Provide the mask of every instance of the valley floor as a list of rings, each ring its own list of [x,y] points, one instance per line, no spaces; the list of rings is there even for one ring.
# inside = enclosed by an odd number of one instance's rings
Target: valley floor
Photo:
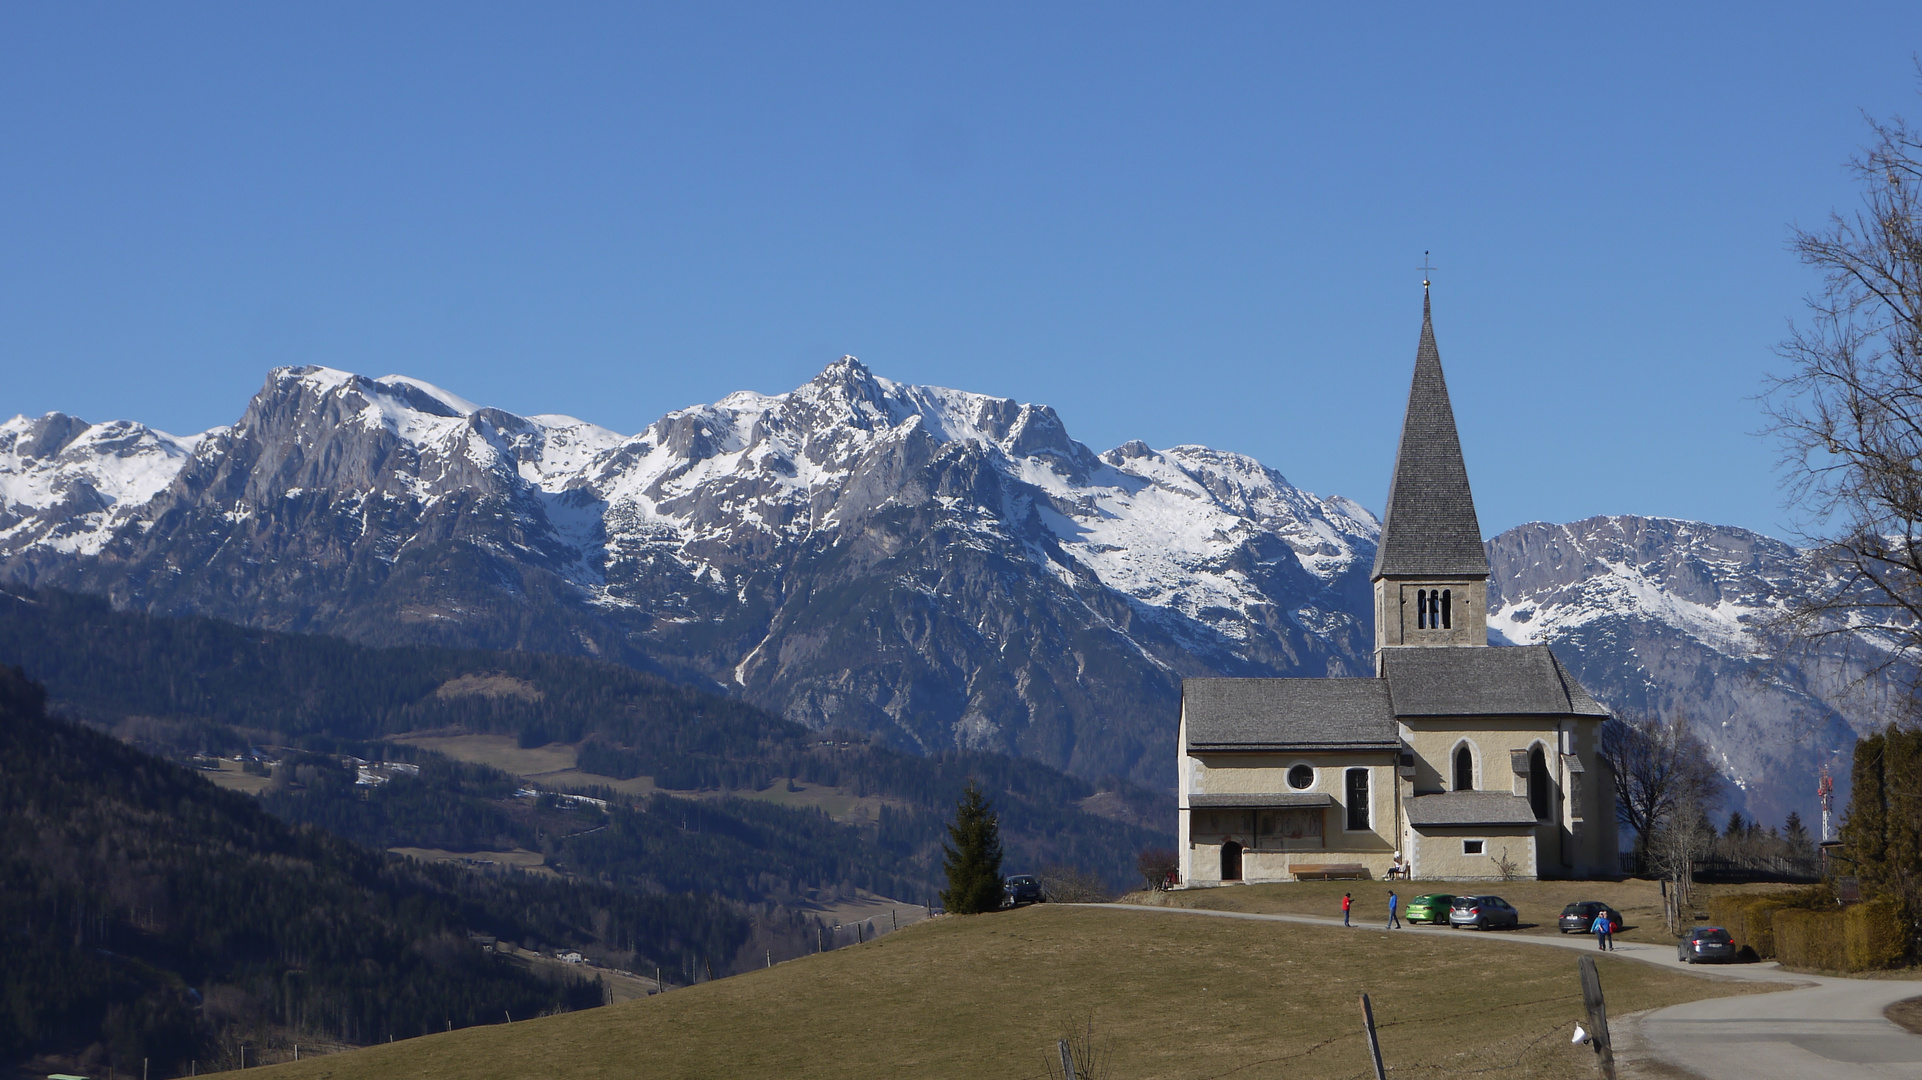
[[[1210,1078],[1224,1075],[1353,1078],[1369,1067],[1360,1029],[1359,994],[1371,994],[1386,1059],[1400,1076],[1574,1077],[1593,1076],[1593,1054],[1568,1042],[1582,1005],[1573,955],[1489,936],[1388,933],[1260,918],[1181,917],[1169,911],[1044,905],[990,916],[937,918],[870,942],[667,994],[578,1013],[436,1035],[278,1067],[267,1075],[334,1080],[436,1076],[482,1079],[562,1076],[592,1078],[935,1076],[956,1078],[1042,1077],[1058,1037],[1089,1029],[1112,1077]],[[1614,1015],[1767,988],[1604,957],[1600,969]]]

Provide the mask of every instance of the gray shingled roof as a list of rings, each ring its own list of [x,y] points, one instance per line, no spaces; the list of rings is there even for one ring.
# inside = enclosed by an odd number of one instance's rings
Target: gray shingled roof
[[[1487,577],[1489,568],[1433,331],[1428,298],[1425,291],[1422,326],[1414,372],[1372,576],[1449,577]]]
[[[1526,798],[1505,793],[1482,791],[1458,791],[1410,797],[1404,801],[1409,823],[1414,826],[1534,825],[1536,818]]]
[[[1579,685],[1545,645],[1498,647],[1387,648],[1381,656],[1396,716],[1576,715],[1601,716],[1609,715]]]
[[[1188,746],[1193,749],[1399,749],[1400,740],[1386,680],[1367,678],[1196,678],[1183,681],[1183,708],[1187,721]]]
[[[1264,808],[1326,807],[1334,804],[1334,798],[1327,793],[1305,792],[1284,793],[1252,793],[1190,794],[1189,805],[1194,808]]]

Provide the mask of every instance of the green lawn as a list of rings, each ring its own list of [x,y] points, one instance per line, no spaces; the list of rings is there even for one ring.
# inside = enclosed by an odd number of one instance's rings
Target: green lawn
[[[878,1077],[1039,1078],[1057,1036],[1091,1017],[1095,1041],[1109,1053],[1111,1077],[1211,1078],[1239,1069],[1237,1077],[1353,1078],[1367,1068],[1357,997],[1372,994],[1386,1060],[1401,1076],[1590,1077],[1593,1055],[1567,1041],[1581,1010],[1576,954],[1487,939],[1469,940],[1119,910],[1042,905],[999,915],[939,918],[858,946],[663,995],[590,1011],[431,1036],[248,1074],[352,1080],[393,1077],[534,1078]],[[1603,956],[1602,979],[1614,1014],[1752,988]]]

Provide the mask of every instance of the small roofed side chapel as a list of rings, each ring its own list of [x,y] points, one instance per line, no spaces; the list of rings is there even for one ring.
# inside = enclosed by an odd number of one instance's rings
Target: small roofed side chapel
[[[1489,569],[1436,343],[1425,281],[1423,316],[1413,377],[1374,568],[1375,678],[1194,678],[1184,680],[1177,750],[1180,877],[1187,887],[1344,876],[1420,878],[1457,881],[1619,876],[1613,773],[1599,751],[1605,713],[1546,646],[1489,646],[1486,617]]]

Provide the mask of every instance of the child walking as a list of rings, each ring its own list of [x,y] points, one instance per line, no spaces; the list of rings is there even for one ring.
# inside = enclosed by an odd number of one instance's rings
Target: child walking
[[[1350,916],[1352,901],[1352,895],[1349,893],[1344,893],[1341,903],[1344,921],[1344,926],[1351,926]]]
[[[1612,940],[1613,925],[1610,920],[1608,911],[1604,910],[1599,912],[1592,924],[1591,929],[1596,936],[1598,950],[1605,951],[1612,951]]]
[[[1391,890],[1388,901],[1389,919],[1386,929],[1401,928],[1401,924],[1397,914],[1398,906],[1398,895]]]

